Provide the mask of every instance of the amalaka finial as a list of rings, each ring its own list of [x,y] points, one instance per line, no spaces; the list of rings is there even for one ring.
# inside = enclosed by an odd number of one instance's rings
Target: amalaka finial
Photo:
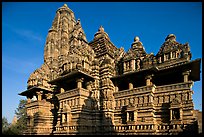
[[[134,42],[139,42],[139,40],[140,40],[138,36],[137,36],[134,38]]]
[[[104,28],[101,26],[103,25],[101,25],[98,31],[100,32],[104,32]]]
[[[176,41],[176,36],[173,34],[169,34],[165,39],[165,41],[169,40],[172,41]]]

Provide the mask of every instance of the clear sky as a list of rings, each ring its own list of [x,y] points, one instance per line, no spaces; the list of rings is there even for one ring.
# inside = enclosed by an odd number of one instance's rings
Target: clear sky
[[[139,36],[141,41],[143,44],[147,53],[153,52],[156,55],[164,41],[167,35],[172,33],[176,35],[177,41],[183,44],[189,42],[192,54],[192,59],[202,58],[202,2],[154,2],[127,2],[129,3],[121,2],[67,2],[68,7],[74,12],[76,20],[80,18],[82,26],[89,42],[92,40],[100,25],[102,25],[113,43],[118,47],[123,47],[126,51],[130,48],[135,36]],[[57,9],[65,4],[64,2],[24,2],[12,3],[4,2],[2,5],[2,116],[6,116],[9,122],[11,122],[20,99],[27,99],[17,94],[27,89],[27,80],[32,72],[43,64],[43,57],[45,42],[48,31],[51,26]],[[202,110],[202,71],[201,73],[201,79],[199,82],[195,82],[193,87],[194,93],[193,97],[196,109]]]

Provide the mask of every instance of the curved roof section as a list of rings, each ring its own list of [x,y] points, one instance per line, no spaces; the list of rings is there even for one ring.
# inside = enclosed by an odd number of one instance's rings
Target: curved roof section
[[[99,39],[97,38],[103,37],[107,38],[109,41],[110,39],[107,33],[105,32],[103,27],[101,25],[96,33],[95,32],[94,39]]]
[[[124,56],[125,61],[126,60],[139,57],[144,56],[147,54],[144,47],[143,46],[142,42],[140,42],[140,40],[138,36],[137,35],[134,39],[134,41],[131,46],[131,47]]]
[[[159,52],[156,54],[159,55],[169,52],[171,50],[177,49],[181,47],[181,44],[176,41],[176,36],[173,34],[169,34],[165,39],[165,41],[160,48]]]
[[[30,88],[34,86],[41,86],[46,87],[48,88],[49,86],[47,82],[48,81],[51,79],[49,77],[50,71],[49,67],[45,64],[43,64],[40,68],[36,69],[30,76],[27,82],[28,84],[28,88]]]

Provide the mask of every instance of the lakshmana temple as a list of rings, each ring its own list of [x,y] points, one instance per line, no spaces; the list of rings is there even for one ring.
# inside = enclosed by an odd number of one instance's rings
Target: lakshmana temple
[[[27,129],[24,134],[31,135],[35,134],[52,135],[175,135],[189,132],[193,133],[197,133],[197,121],[194,112],[194,105],[192,95],[194,92],[192,89],[193,83],[200,80],[200,69],[201,59],[191,60],[192,56],[189,43],[182,44],[176,41],[176,36],[173,34],[168,35],[156,55],[147,53],[139,37],[135,37],[132,42],[128,51],[126,53],[124,48],[118,48],[112,42],[102,26],[96,32],[92,41],[88,42],[81,25],[80,20],[76,20],[73,11],[65,4],[57,10],[51,27],[48,32],[44,49],[44,62],[41,67],[35,70],[30,76],[27,82],[27,90],[18,94],[27,98],[26,111],[27,109]]]

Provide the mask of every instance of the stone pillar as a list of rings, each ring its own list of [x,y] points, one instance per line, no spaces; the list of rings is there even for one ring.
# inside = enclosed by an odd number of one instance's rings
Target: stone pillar
[[[60,93],[61,93],[65,92],[64,88],[60,88]]]
[[[36,92],[38,97],[39,102],[41,99],[42,101],[42,93],[44,92],[40,91],[38,92]]]
[[[80,103],[81,99],[79,96],[77,99],[77,105],[80,106],[81,105],[81,101]]]
[[[170,120],[172,120],[172,109],[170,109]]]
[[[83,78],[81,79],[77,79],[76,83],[77,81],[77,88],[82,88],[82,86]]]
[[[191,70],[189,70],[182,73],[182,74],[184,77],[184,82],[188,82],[188,77],[190,74]]]
[[[149,100],[148,101],[149,103],[153,103],[153,98],[152,94],[149,94]]]
[[[129,90],[133,89],[133,85],[130,81],[129,84]]]
[[[126,70],[126,62],[124,62],[123,65],[124,73]]]
[[[164,63],[166,60],[166,55],[164,53],[163,58],[164,56]]]
[[[145,77],[146,81],[146,86],[148,86],[152,85],[152,81],[151,83],[152,77],[154,75],[149,75]]]
[[[62,102],[60,101],[59,103],[60,107],[59,105],[60,109],[62,109]]]
[[[160,56],[159,59],[159,63],[163,62],[162,61]]]
[[[115,92],[118,92],[119,89],[117,85],[115,87]]]
[[[172,59],[172,52],[170,52],[170,59]]]
[[[179,109],[180,115],[180,120],[184,119],[183,118],[183,113],[182,108]]]
[[[65,114],[62,114],[62,123],[66,122],[65,121]]]
[[[66,120],[67,123],[70,122],[70,120],[69,115],[70,115],[68,111],[67,115],[67,119],[66,117],[67,121]]]
[[[136,123],[137,119],[137,113],[138,112],[134,111],[134,120]]]
[[[148,103],[148,97],[146,96],[144,96],[144,103]]]
[[[132,69],[134,72],[135,68],[135,60],[133,58],[132,63]]]
[[[127,111],[127,121],[129,121],[129,113]]]
[[[192,100],[192,96],[193,92],[194,91],[189,92],[189,100]]]

